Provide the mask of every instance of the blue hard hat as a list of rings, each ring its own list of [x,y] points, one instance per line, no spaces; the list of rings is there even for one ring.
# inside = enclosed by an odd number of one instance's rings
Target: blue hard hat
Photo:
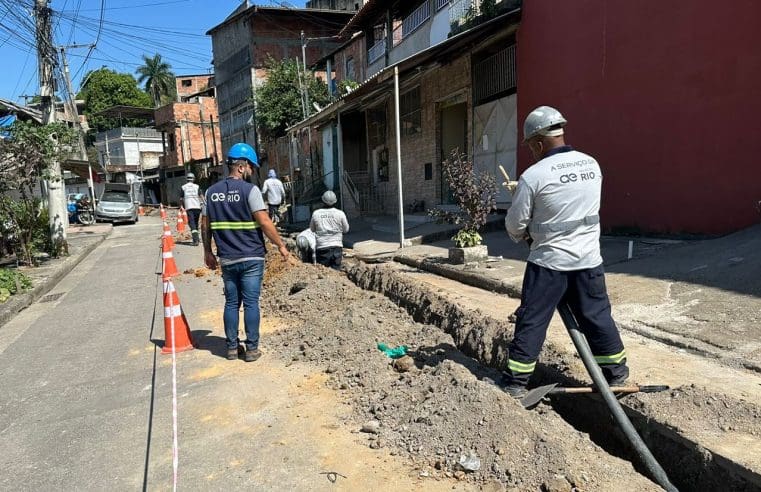
[[[246,160],[254,166],[259,167],[258,158],[256,153],[252,146],[248,144],[244,143],[237,143],[231,147],[228,153],[228,161],[237,160]]]

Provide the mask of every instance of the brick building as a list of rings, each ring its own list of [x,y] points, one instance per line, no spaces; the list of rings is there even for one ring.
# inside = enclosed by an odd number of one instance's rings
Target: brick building
[[[221,175],[220,163],[224,160],[221,150],[221,137],[213,76],[207,75],[176,76],[178,101],[164,106],[155,110],[155,127],[163,136],[164,154],[161,159],[161,180],[162,202],[169,204],[178,204],[180,187],[184,184],[186,172],[191,171],[195,173],[199,182],[203,183],[215,174]]]
[[[337,85],[357,75],[361,83],[355,90],[338,94],[332,104],[289,130],[291,165],[323,178],[311,193],[303,193],[300,205],[312,207],[321,187],[339,190],[343,208],[352,216],[371,214],[396,215],[398,210],[398,167],[402,170],[403,204],[409,211],[415,204],[418,210],[452,203],[451,193],[443,177],[442,162],[455,148],[473,158],[477,169],[496,174],[500,163],[514,176],[517,140],[516,105],[515,34],[520,17],[520,10],[510,10],[508,2],[502,2],[503,10],[494,18],[456,32],[463,14],[454,3],[432,0],[411,3],[374,1],[365,5],[345,27],[342,33],[353,35],[341,48],[327,56],[324,64],[333,66]],[[397,166],[394,95],[394,69],[399,70],[401,166]],[[511,199],[505,190],[501,190],[498,200],[505,208]]]
[[[335,37],[351,17],[352,11],[344,10],[298,9],[274,7],[249,6],[245,2],[224,21],[207,32],[212,38],[212,44],[220,120],[221,144],[223,153],[236,142],[248,142],[258,149],[259,143],[256,133],[254,98],[256,89],[266,77],[265,64],[269,57],[276,59],[296,59],[302,63],[302,30],[307,40],[305,55],[308,66],[339,45]]]

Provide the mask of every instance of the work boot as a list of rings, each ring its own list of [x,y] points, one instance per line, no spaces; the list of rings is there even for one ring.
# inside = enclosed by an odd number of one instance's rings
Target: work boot
[[[236,360],[240,357],[239,356],[243,354],[243,349],[240,345],[236,348],[229,348],[227,351],[227,357],[226,355],[227,360]]]
[[[501,386],[502,391],[506,393],[512,397],[516,399],[521,399],[527,395],[528,391],[525,386],[521,385],[512,384],[512,385]]]
[[[250,349],[245,351],[245,359],[243,359],[247,362],[252,362],[257,360],[262,354],[260,350],[256,349]]]
[[[199,235],[198,231],[193,231],[192,234],[192,244],[193,246],[197,246],[199,243]]]

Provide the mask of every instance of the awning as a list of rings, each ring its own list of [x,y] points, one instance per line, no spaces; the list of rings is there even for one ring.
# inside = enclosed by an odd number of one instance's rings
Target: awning
[[[68,159],[61,164],[61,168],[70,172],[86,180],[90,178],[90,165],[88,161],[72,159]],[[92,175],[93,181],[98,183],[102,182],[101,178],[95,170],[93,170]]]

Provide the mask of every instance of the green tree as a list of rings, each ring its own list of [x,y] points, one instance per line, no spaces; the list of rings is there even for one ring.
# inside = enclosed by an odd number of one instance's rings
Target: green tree
[[[141,120],[112,118],[95,115],[99,112],[113,106],[120,105],[148,108],[152,107],[151,98],[147,93],[141,90],[132,74],[120,73],[106,68],[102,68],[91,72],[85,78],[86,82],[77,97],[85,101],[84,112],[88,119],[89,126],[97,131],[102,131],[121,126],[143,126],[147,123]]]
[[[175,76],[171,70],[171,65],[163,61],[160,54],[156,54],[151,58],[143,54],[144,65],[137,68],[138,78],[138,82],[141,84],[145,83],[145,91],[152,96],[154,103],[154,107],[158,108],[162,103],[172,99],[176,93]]]
[[[35,124],[17,121],[11,127],[6,137],[0,139],[0,222],[3,235],[13,239],[20,259],[28,264],[34,264],[34,249],[46,250],[55,256],[60,252],[56,250],[63,245],[53,245],[50,239],[46,210],[35,195],[35,189],[40,179],[55,181],[61,178],[49,174],[50,165],[54,159],[63,160],[72,150],[78,139],[77,133],[62,123],[39,126]]]
[[[305,84],[309,95],[310,105],[315,102],[322,107],[329,102],[327,84],[310,74],[300,74],[296,62],[292,60],[277,61],[270,56],[265,64],[268,71],[266,81],[256,92],[257,112],[256,119],[261,133],[266,137],[273,138],[285,134],[285,129],[302,120],[304,116],[300,88]],[[309,108],[309,114],[314,113],[314,108]]]

